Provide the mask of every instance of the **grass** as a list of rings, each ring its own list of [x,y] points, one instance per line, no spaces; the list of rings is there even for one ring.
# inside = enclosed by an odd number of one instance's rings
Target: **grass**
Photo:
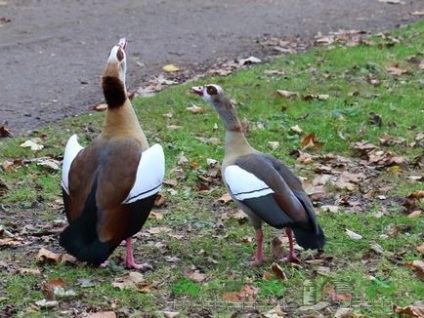
[[[347,48],[343,43],[312,49],[309,52],[279,57],[266,64],[246,69],[227,77],[212,77],[190,84],[170,88],[153,97],[134,100],[137,114],[151,143],[162,143],[166,152],[166,179],[178,179],[177,187],[164,186],[163,195],[167,197],[166,205],[155,210],[163,214],[163,219],[150,218],[135,241],[135,256],[140,261],[149,261],[155,268],[143,274],[149,289],[147,291],[119,290],[112,286],[113,279],[128,274],[122,267],[123,248],[118,248],[110,259],[119,265],[101,270],[82,266],[37,263],[35,256],[41,246],[61,253],[56,234],[34,235],[46,229],[59,229],[64,218],[56,200],[60,199],[60,172],[39,166],[32,159],[47,156],[60,160],[65,144],[71,134],[78,133],[81,142],[88,143],[101,129],[104,113],[94,113],[72,118],[44,128],[35,134],[46,148],[37,152],[18,146],[28,138],[19,137],[1,143],[0,162],[14,161],[14,171],[1,170],[0,180],[9,186],[2,196],[1,225],[13,233],[27,245],[15,247],[6,245],[0,250],[1,272],[17,273],[9,276],[1,275],[0,308],[2,314],[16,317],[72,317],[84,312],[114,310],[120,317],[163,317],[162,310],[180,311],[180,317],[254,317],[254,306],[259,313],[268,311],[278,304],[294,318],[317,312],[332,317],[338,306],[350,306],[357,317],[393,317],[392,304],[406,306],[423,298],[423,283],[411,269],[401,263],[423,258],[415,248],[423,242],[423,217],[408,218],[402,205],[408,195],[423,188],[423,182],[409,183],[408,176],[422,175],[422,170],[410,163],[424,152],[422,146],[411,146],[419,132],[424,132],[422,72],[415,60],[424,60],[424,21],[395,31],[391,34],[367,39],[372,45],[363,44]],[[313,165],[300,163],[292,151],[298,151],[303,137],[289,128],[298,124],[306,134],[315,133],[323,148],[303,150],[322,160],[328,152],[341,155],[352,161],[349,164],[374,175],[352,191],[328,187],[325,197],[315,200],[320,221],[328,239],[324,256],[314,262],[310,252],[304,252],[300,268],[280,264],[288,279],[280,280],[271,271],[271,251],[267,243],[265,251],[267,262],[259,268],[246,267],[255,250],[254,242],[248,242],[255,234],[248,222],[224,216],[237,210],[233,204],[223,205],[215,201],[225,192],[218,179],[210,184],[200,181],[199,176],[209,171],[206,159],[221,160],[223,155],[223,128],[215,112],[189,92],[189,86],[211,82],[221,85],[234,101],[240,116],[249,118],[250,132],[248,138],[252,146],[283,159],[296,173],[310,181],[317,175]],[[311,281],[316,291],[316,303],[323,296],[322,286],[339,282],[348,286],[353,302],[330,303],[325,309],[303,308],[305,284]],[[364,167],[353,148],[352,143],[366,140],[384,151],[407,159],[405,164],[373,167],[369,162]],[[33,304],[44,297],[41,291],[44,282],[55,278],[63,278],[66,288],[76,290],[78,297],[59,301],[59,308],[40,309]],[[256,301],[234,302],[234,295],[247,287],[259,289]],[[360,206],[340,203],[338,213],[326,212],[319,207],[356,199]],[[161,226],[172,228],[173,237],[165,233],[148,234],[150,228]],[[266,243],[280,232],[267,226],[264,227]],[[276,93],[278,89],[296,92],[297,98],[283,98]],[[192,114],[185,109],[193,104],[206,108],[204,113]],[[344,232],[347,228],[363,236],[362,240],[350,240]],[[370,123],[370,111],[381,116],[382,126]],[[206,276],[201,283],[188,278],[196,270]],[[19,273],[22,268],[40,268],[41,275]],[[385,250],[379,254],[370,250],[370,241],[375,241]],[[394,65],[400,70],[408,70],[405,74],[393,75],[386,68]],[[266,70],[284,70],[284,75],[265,75]],[[380,145],[380,138],[388,138],[394,142],[388,146]],[[92,287],[82,287],[79,279],[90,279]],[[328,99],[308,98],[308,95],[329,94]],[[206,143],[196,138],[216,138],[218,143]],[[189,163],[177,165],[182,151]],[[278,141],[280,146],[272,150],[267,142]],[[183,126],[170,132],[168,125]],[[423,202],[413,209],[423,210]],[[385,200],[376,197],[385,194]],[[381,187],[391,187],[382,192]]]

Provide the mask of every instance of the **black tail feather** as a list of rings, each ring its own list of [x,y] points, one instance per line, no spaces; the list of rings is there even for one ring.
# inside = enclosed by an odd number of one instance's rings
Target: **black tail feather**
[[[60,234],[60,245],[65,248],[66,251],[81,261],[85,261],[90,263],[99,264],[107,260],[107,259],[114,249],[106,242],[101,242],[98,237],[96,228],[98,220],[98,208],[96,202],[97,178],[97,174],[94,179],[90,193],[88,196],[81,214],[78,218],[69,222],[69,226]]]
[[[297,244],[307,250],[308,249],[323,249],[323,248],[325,244],[325,237],[321,227],[318,226],[318,233],[317,231],[316,233],[314,229],[307,229],[299,227],[294,227],[292,228]]]

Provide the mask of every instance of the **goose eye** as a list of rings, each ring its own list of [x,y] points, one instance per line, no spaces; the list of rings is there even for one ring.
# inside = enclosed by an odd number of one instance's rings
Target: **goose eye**
[[[212,95],[216,95],[217,94],[217,90],[216,87],[212,86],[207,86],[207,93],[212,96]]]

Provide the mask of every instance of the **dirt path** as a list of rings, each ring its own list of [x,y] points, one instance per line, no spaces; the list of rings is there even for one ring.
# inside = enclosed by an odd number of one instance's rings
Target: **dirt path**
[[[373,0],[236,0],[232,1],[176,0],[84,0],[67,1],[55,0],[7,0],[0,3],[0,123],[8,120],[8,127],[17,135],[64,117],[87,111],[88,106],[103,101],[98,80],[107,54],[119,37],[124,36],[130,40],[129,73],[128,85],[133,90],[161,72],[162,66],[170,62],[186,69],[206,69],[217,58],[245,57],[251,54],[261,55],[262,47],[255,42],[257,38],[266,35],[281,37],[292,37],[297,35],[306,40],[311,39],[318,32],[326,33],[330,31],[356,29],[372,31],[389,29],[418,19],[411,12],[424,10],[423,0],[403,0],[404,4],[389,4]]]

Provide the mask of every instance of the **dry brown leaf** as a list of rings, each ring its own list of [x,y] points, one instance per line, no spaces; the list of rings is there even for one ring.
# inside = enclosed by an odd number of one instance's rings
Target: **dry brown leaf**
[[[404,262],[405,266],[412,267],[415,271],[417,275],[420,279],[424,281],[424,261],[419,260],[415,260],[411,262]]]
[[[187,111],[189,111],[194,114],[200,114],[204,112],[206,110],[203,107],[195,105],[193,105],[191,106],[186,108]]]
[[[14,163],[10,161],[6,160],[2,163],[2,166],[5,172],[9,172],[8,173],[16,171],[17,170],[13,167]]]
[[[232,201],[232,199],[231,195],[227,192],[228,193],[224,193],[219,199],[216,200],[221,203],[226,204]]]
[[[156,197],[154,202],[154,206],[156,207],[160,207],[164,205],[165,204],[167,200],[165,196],[159,193]]]
[[[164,316],[164,318],[174,318],[178,316],[179,316],[180,313],[178,312],[165,311],[161,311],[161,312]]]
[[[121,289],[119,290],[130,289],[134,289],[139,290],[139,285],[143,283],[144,283],[144,277],[142,273],[136,272],[130,272],[124,276],[115,278],[113,282],[112,281],[112,286]]]
[[[424,11],[414,11],[409,13],[412,15],[415,16],[424,16]]]
[[[21,268],[17,271],[21,274],[27,274],[38,275],[36,276],[41,275],[41,272],[39,268]]]
[[[197,270],[188,275],[188,278],[195,282],[200,282],[204,281],[207,277],[205,274],[201,273]]]
[[[0,125],[0,138],[13,137],[13,135],[9,129],[5,127],[6,125],[6,123],[4,123]]]
[[[86,317],[88,318],[116,318],[117,316],[115,312],[111,311],[106,311],[104,312],[98,312],[90,315]]]
[[[99,104],[90,106],[91,109],[97,111],[105,111],[108,107],[108,105],[106,103],[103,103]]]
[[[408,198],[413,198],[420,199],[424,198],[424,190],[418,190],[408,195]]]
[[[69,254],[65,253],[62,253],[60,259],[60,263],[70,264],[74,265],[77,264],[78,260],[73,256]]]
[[[229,218],[239,220],[246,219],[248,216],[240,209],[238,209],[237,212],[229,214]]]
[[[424,241],[421,245],[416,247],[416,248],[420,253],[424,255]]]
[[[267,312],[263,314],[265,318],[282,318],[287,317],[286,313],[282,311],[282,310],[280,306],[281,305],[277,305],[277,306]]]
[[[163,218],[163,213],[159,212],[152,211],[149,216],[149,218],[150,218],[158,220],[162,220]]]
[[[20,146],[25,148],[29,148],[34,151],[37,151],[42,149],[45,147],[41,144],[38,143],[41,142],[41,139],[37,138],[33,138],[35,139],[27,140],[23,143],[20,144]]]
[[[254,287],[250,285],[246,285],[242,286],[239,292],[227,292],[222,295],[223,300],[230,302],[253,302],[256,298],[257,295],[259,291],[259,289]]]
[[[239,302],[241,301],[241,297],[239,293],[240,292],[226,292],[222,294],[222,299],[228,302]]]
[[[277,90],[278,95],[282,97],[289,98],[296,98],[299,94],[297,92],[293,92],[285,90]]]
[[[318,150],[322,148],[323,143],[316,140],[315,137],[315,133],[310,133],[301,140],[302,151],[308,148],[314,148]]]
[[[424,308],[423,306],[409,305],[411,306],[402,307],[395,305],[393,305],[393,310],[396,311],[394,312],[399,314],[406,315],[407,317],[420,318],[424,318]]]
[[[283,270],[277,263],[273,263],[271,266],[271,268],[276,277],[281,280],[286,280],[287,278]]]
[[[58,254],[50,251],[44,248],[41,248],[38,253],[36,257],[36,259],[37,261],[53,263],[57,263],[59,262],[61,258],[61,254]]]
[[[338,308],[334,316],[334,318],[351,318],[356,317],[353,314],[352,308]]]
[[[391,74],[395,76],[398,76],[411,74],[411,71],[409,70],[399,68],[399,64],[397,63],[394,64],[390,66],[385,68],[386,71]]]
[[[149,233],[152,234],[167,233],[172,231],[172,229],[168,227],[152,227],[152,228],[145,230]]]
[[[414,211],[407,215],[409,216],[406,217],[411,218],[415,218],[419,217],[422,213],[420,210],[416,210]]]

